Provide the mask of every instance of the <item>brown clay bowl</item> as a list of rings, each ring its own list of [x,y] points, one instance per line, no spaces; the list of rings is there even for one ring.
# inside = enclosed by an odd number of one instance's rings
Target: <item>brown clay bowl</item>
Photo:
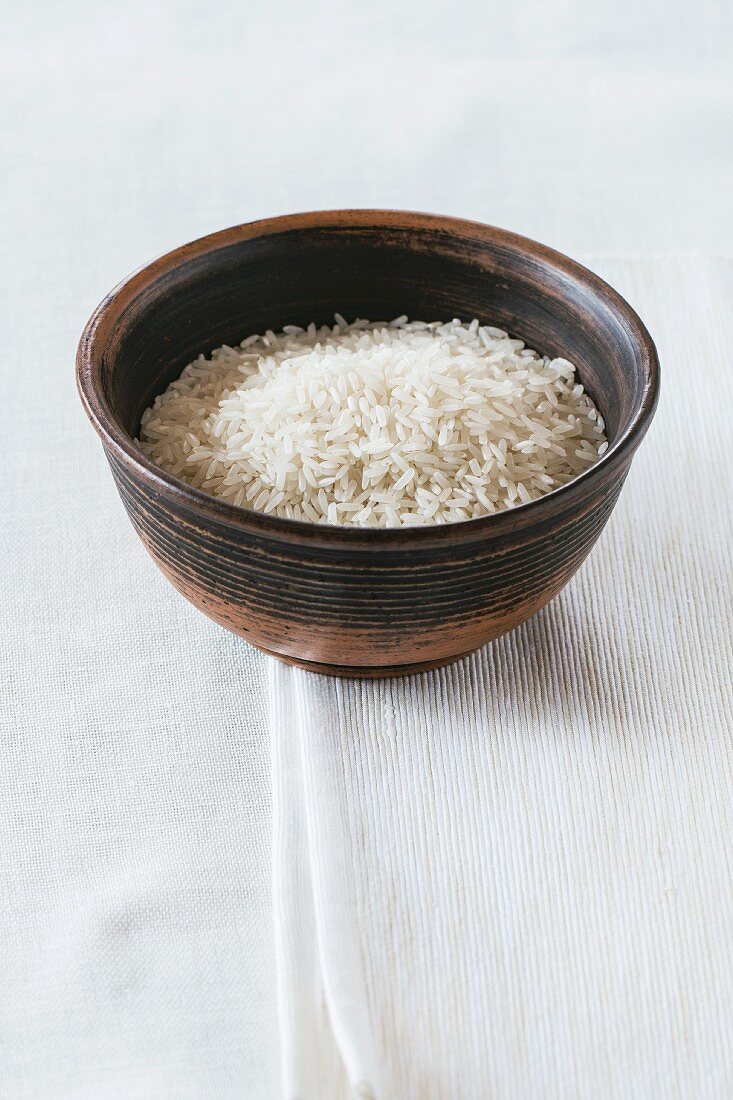
[[[146,548],[173,585],[205,614],[269,654],[316,671],[371,677],[417,671],[446,663],[509,631],[535,613],[566,585],[594,544],[615,505],[634,454],[655,413],[660,371],[654,343],[634,311],[615,291],[583,267],[546,247],[496,228],[456,219],[401,212],[357,210],[301,214],[237,226],[182,246],[129,277],[105,298],[86,325],[78,350],[77,377],[81,398],[102,442],[124,505]],[[223,502],[189,486],[152,464],[134,445],[142,412],[197,354],[271,327],[332,321],[333,313],[384,320],[403,313],[418,319],[478,319],[502,327],[540,351],[572,360],[606,420],[611,446],[599,462],[573,482],[540,499],[506,512],[450,525],[398,530],[345,528],[281,519]]]

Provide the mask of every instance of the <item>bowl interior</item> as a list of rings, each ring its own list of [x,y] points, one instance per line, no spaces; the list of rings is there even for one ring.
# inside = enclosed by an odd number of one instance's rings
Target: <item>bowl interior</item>
[[[620,436],[638,411],[650,379],[631,312],[609,287],[570,261],[513,235],[466,223],[414,218],[369,224],[364,220],[314,223],[312,219],[278,219],[263,233],[244,226],[179,250],[139,273],[119,290],[105,311],[93,341],[103,390],[114,417],[129,436],[136,436],[143,411],[193,358],[225,343],[235,344],[249,334],[289,324],[331,323],[335,311],[351,318],[388,319],[400,314],[423,320],[460,318],[498,325],[540,352],[571,359],[605,419],[611,441]]]

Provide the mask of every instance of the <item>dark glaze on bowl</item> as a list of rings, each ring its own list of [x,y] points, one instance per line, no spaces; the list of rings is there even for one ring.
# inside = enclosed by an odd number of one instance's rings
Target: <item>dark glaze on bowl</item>
[[[77,380],[83,403],[102,441],[128,515],[151,555],[176,588],[209,617],[282,660],[336,675],[379,676],[416,671],[447,663],[522,623],[562,589],[591,549],[615,505],[635,451],[652,419],[658,397],[659,369],[654,343],[632,308],[594,274],[548,248],[496,228],[455,219],[401,212],[357,210],[301,214],[238,226],[185,245],[133,274],[106,297],[86,325],[77,352]],[[336,310],[349,318],[388,319],[403,312],[416,319],[478,319],[504,328],[543,353],[570,358],[605,419],[611,447],[597,464],[565,487],[515,509],[456,524],[398,530],[346,528],[283,519],[234,506],[191,487],[152,464],[133,444],[143,411],[197,354],[283,324],[330,323]]]

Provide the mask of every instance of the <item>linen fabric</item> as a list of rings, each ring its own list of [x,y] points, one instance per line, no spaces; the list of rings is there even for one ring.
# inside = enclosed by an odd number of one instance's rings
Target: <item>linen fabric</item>
[[[0,298],[3,462],[0,495],[0,1096],[15,1100],[341,1099],[352,1086],[379,1099],[716,1098],[733,1092],[731,936],[731,499],[730,444],[733,226],[730,215],[731,6],[723,2],[483,2],[269,3],[31,1],[4,7],[0,40]],[[234,223],[294,210],[368,205],[431,210],[492,222],[542,240],[589,264],[631,300],[657,338],[664,372],[660,412],[598,547],[567,590],[532,622],[459,664],[427,676],[372,685],[316,679],[275,665],[198,614],[163,580],[132,531],[73,386],[73,355],[82,325],[101,296],[132,268],[189,239]]]

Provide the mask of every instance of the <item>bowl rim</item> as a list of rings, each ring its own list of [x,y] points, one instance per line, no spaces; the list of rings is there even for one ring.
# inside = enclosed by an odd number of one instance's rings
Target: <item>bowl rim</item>
[[[592,483],[631,457],[650,425],[659,400],[660,364],[654,341],[638,314],[622,296],[595,273],[555,249],[518,234],[488,224],[450,216],[389,209],[353,208],[287,214],[243,223],[205,235],[173,249],[134,270],[105,295],[85,324],[76,354],[76,382],[83,406],[107,450],[158,494],[224,525],[306,543],[365,545],[373,548],[456,539],[460,541],[499,535],[540,517],[540,512],[561,503],[570,509],[579,503]],[[645,375],[641,398],[628,424],[594,465],[567,483],[534,500],[484,516],[445,524],[395,528],[342,526],[281,517],[234,504],[192,486],[155,464],[138,448],[132,436],[121,426],[104,394],[98,345],[100,327],[111,313],[120,313],[159,276],[194,258],[246,240],[300,229],[341,228],[388,230],[438,230],[453,236],[486,242],[529,255],[535,261],[584,286],[603,301],[620,320],[638,350]]]

